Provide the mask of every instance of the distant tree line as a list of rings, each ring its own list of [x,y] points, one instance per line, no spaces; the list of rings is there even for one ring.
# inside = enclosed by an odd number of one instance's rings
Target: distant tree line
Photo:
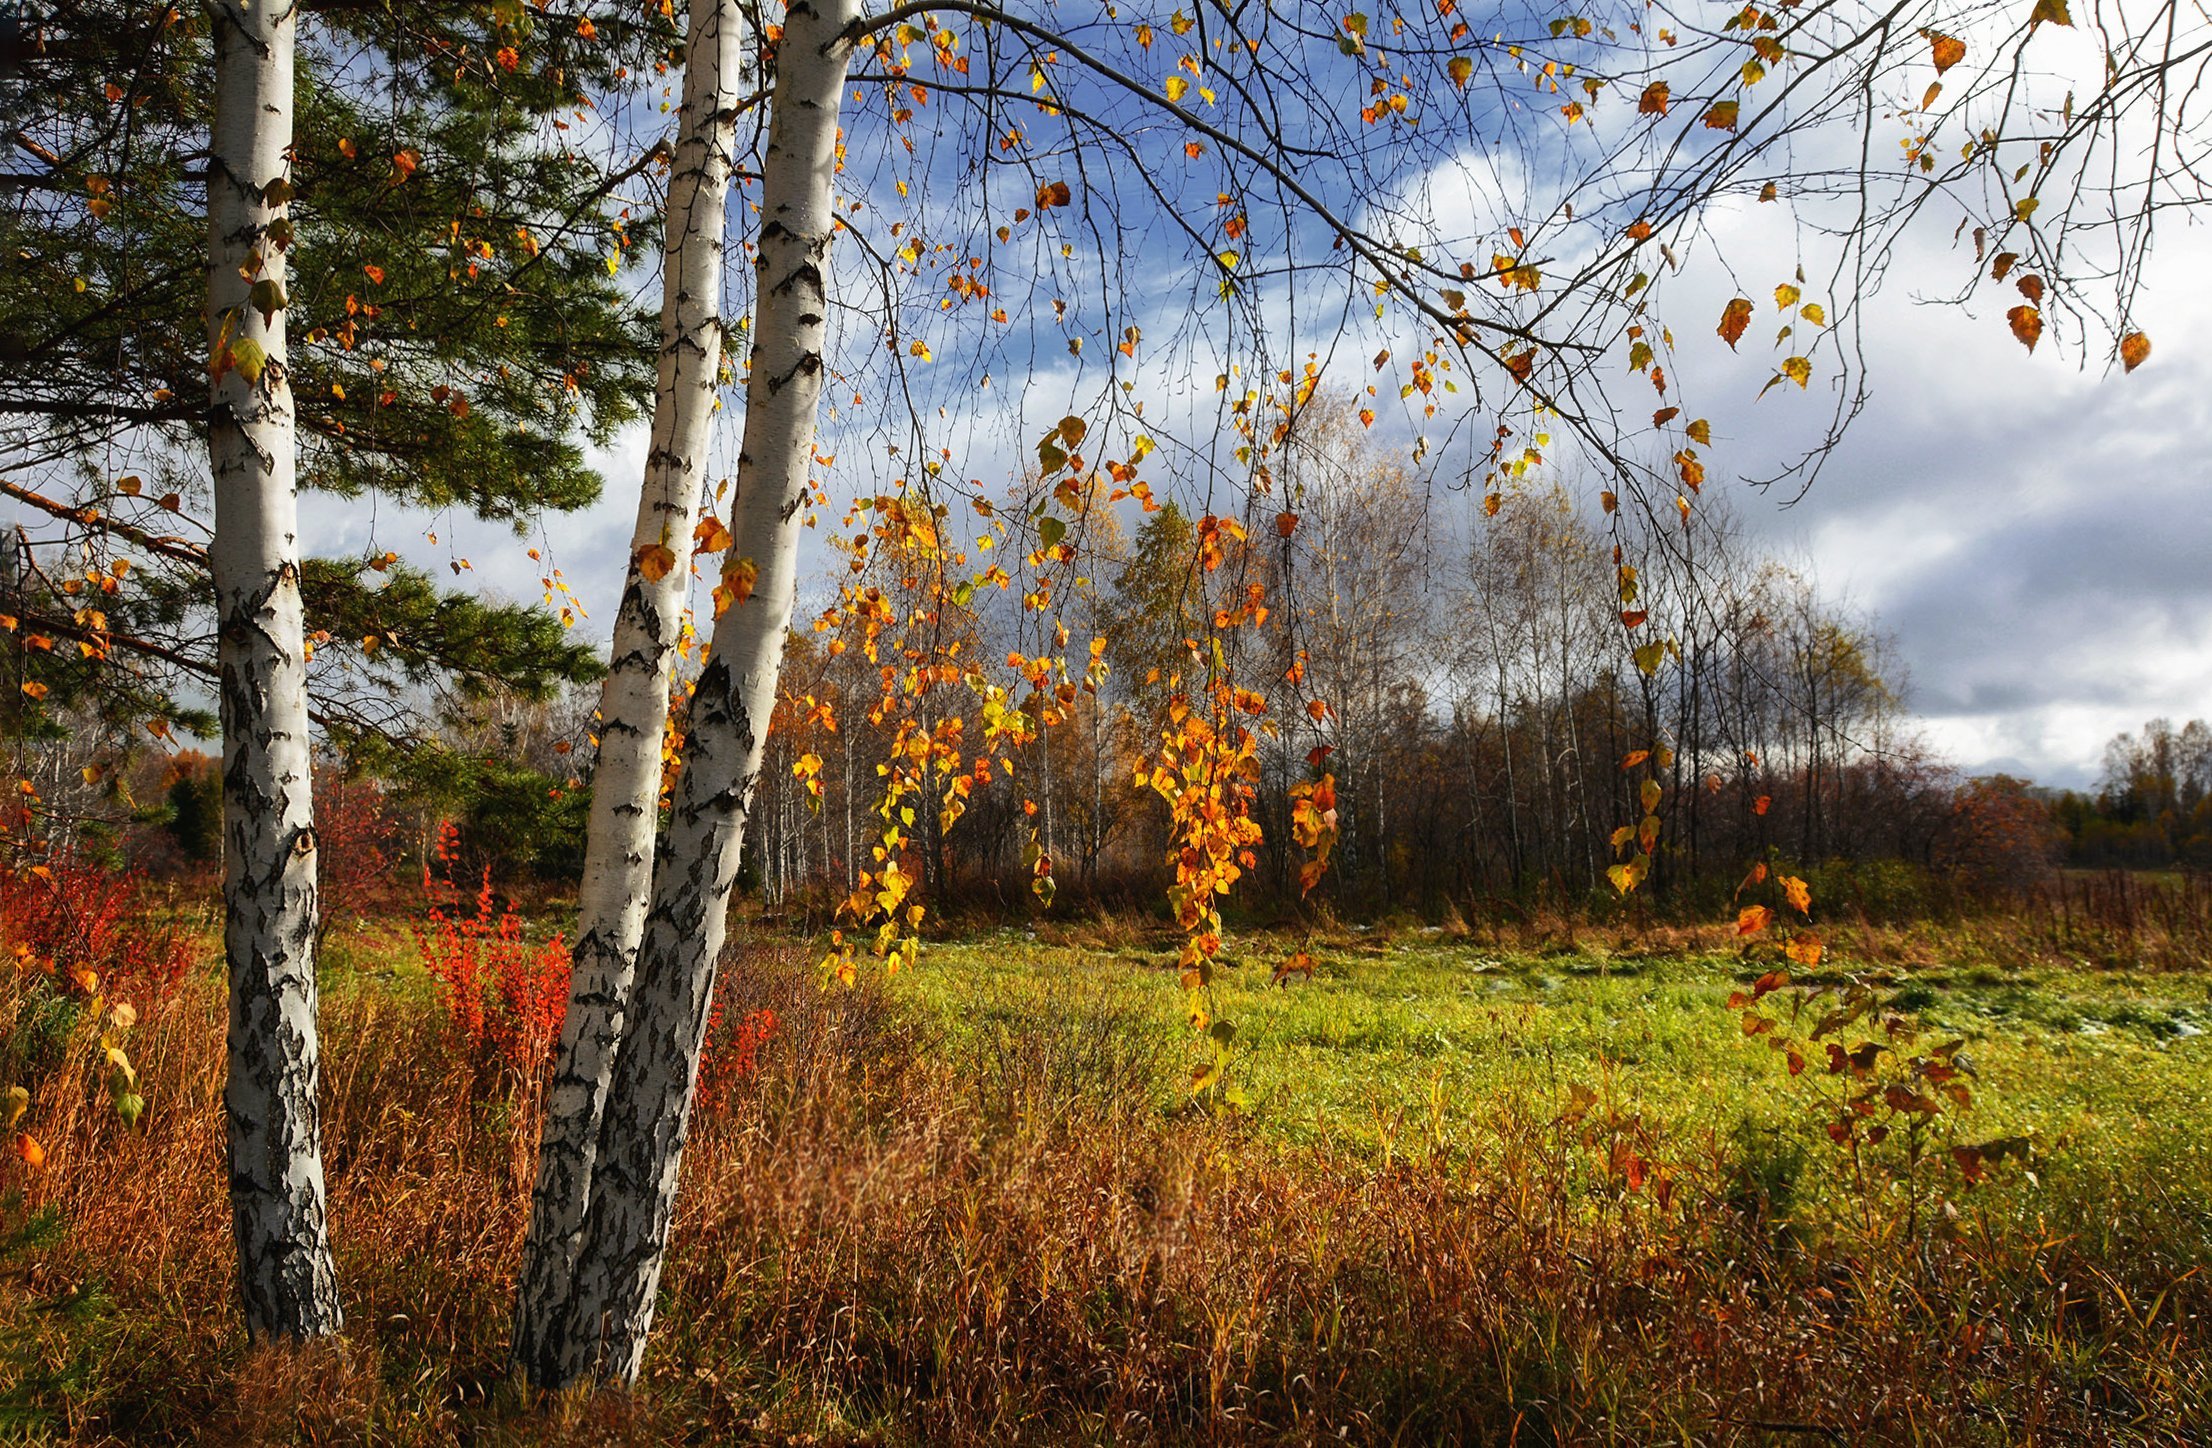
[[[2063,835],[2068,863],[2089,868],[2212,868],[2212,726],[2194,718],[2177,729],[2169,719],[2157,718],[2144,725],[2140,733],[2122,733],[2106,744],[2101,779],[2093,792],[2065,791],[2047,796],[2051,818]]]
[[[2041,803],[2016,781],[1970,781],[1935,757],[1913,732],[1892,650],[1870,617],[1824,598],[1809,573],[1761,552],[1726,509],[1620,506],[1601,522],[1582,515],[1563,488],[1532,482],[1457,532],[1441,523],[1416,469],[1350,423],[1318,429],[1284,461],[1285,532],[1255,518],[1226,571],[1259,589],[1270,611],[1237,664],[1239,682],[1266,698],[1271,723],[1256,806],[1266,832],[1241,903],[1278,908],[1299,895],[1288,817],[1290,788],[1319,756],[1334,776],[1340,840],[1316,899],[1343,913],[1580,903],[1609,896],[1616,832],[1642,818],[1636,752],[1666,750],[1651,896],[1688,905],[1724,896],[1753,861],[1894,861],[1991,883],[2031,882],[2053,866],[2053,834]],[[1104,679],[1035,692],[1024,705],[1049,726],[1015,755],[1013,776],[966,781],[957,824],[945,829],[923,809],[913,823],[917,874],[936,895],[1022,905],[1033,831],[1063,892],[1140,903],[1158,900],[1165,871],[1167,811],[1135,778],[1188,677],[1202,672],[1207,602],[1193,517],[1169,503],[1125,532],[1103,511],[1088,522],[1085,615],[1103,640]],[[1025,651],[1022,610],[978,599],[974,614],[938,610],[872,663],[833,628],[794,630],[756,809],[747,878],[772,901],[838,896],[867,864],[886,732],[866,717],[882,671],[952,651],[974,657]],[[905,619],[897,558],[842,558],[845,586],[877,589],[890,615]],[[1636,647],[1658,649],[1655,667],[1638,666]],[[1330,706],[1318,720],[1300,708],[1311,697]]]
[[[2094,791],[2053,791],[2010,776],[1964,777],[1916,735],[1891,647],[1871,617],[1825,598],[1809,572],[1761,550],[1725,506],[1584,516],[1561,487],[1533,482],[1454,529],[1411,464],[1349,423],[1321,427],[1285,460],[1290,533],[1256,521],[1225,570],[1270,603],[1236,667],[1269,711],[1256,807],[1266,833],[1237,904],[1269,911],[1300,898],[1288,816],[1290,788],[1319,756],[1334,777],[1340,841],[1314,902],[1348,915],[1571,906],[1609,898],[1616,832],[1642,818],[1636,752],[1666,749],[1649,897],[1683,910],[1713,909],[1755,860],[1780,859],[1802,869],[1887,863],[1981,892],[2039,885],[2057,868],[2165,868],[2212,863],[2212,726],[2157,720],[2111,741]],[[1034,691],[1019,705],[1044,725],[1004,771],[936,783],[938,809],[916,811],[911,867],[932,899],[1026,912],[1032,840],[1069,897],[1151,907],[1168,872],[1166,806],[1136,780],[1185,684],[1210,621],[1195,518],[1171,502],[1141,515],[1100,508],[1088,517],[1075,618],[1104,643],[1092,675]],[[774,906],[829,910],[870,863],[882,762],[896,724],[870,718],[887,668],[1048,652],[1035,619],[1008,595],[981,590],[967,604],[927,603],[905,559],[842,538],[834,549],[833,580],[894,620],[870,662],[843,609],[791,631],[742,883]],[[582,848],[595,722],[587,688],[543,698],[497,688],[447,712],[430,745],[403,754],[355,745],[355,765],[386,780],[376,798],[396,843],[453,820],[461,869],[506,887],[571,880]],[[209,858],[207,780],[190,772],[139,791],[139,819],[175,837],[161,864]],[[48,749],[48,788],[98,818],[95,789],[76,784],[97,743]],[[918,708],[943,691],[942,728],[965,728],[958,671],[940,665]],[[1656,641],[1665,657],[1647,671],[1633,650]],[[1330,705],[1318,720],[1299,706],[1308,697]]]

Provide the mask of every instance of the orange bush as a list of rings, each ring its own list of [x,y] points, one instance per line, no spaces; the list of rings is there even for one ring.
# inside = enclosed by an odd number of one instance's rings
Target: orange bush
[[[182,931],[155,908],[151,883],[136,869],[116,870],[67,854],[18,871],[0,871],[0,935],[23,968],[47,972],[90,993],[102,986],[164,998],[176,990],[190,964],[191,948]],[[92,972],[93,984],[82,984],[87,971]]]
[[[425,861],[422,886],[430,901],[425,919],[415,926],[414,935],[422,965],[439,983],[456,1054],[476,1072],[506,1072],[519,1084],[534,1085],[543,1073],[566,1008],[571,956],[562,934],[534,946],[527,939],[525,922],[493,892],[487,866],[474,894],[465,898],[450,872],[460,833],[450,820],[441,825],[435,870]]]

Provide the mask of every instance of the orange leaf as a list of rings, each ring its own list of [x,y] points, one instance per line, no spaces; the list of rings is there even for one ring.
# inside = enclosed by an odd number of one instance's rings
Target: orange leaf
[[[1639,113],[1660,116],[1667,115],[1670,97],[1670,90],[1667,82],[1661,81],[1648,85],[1641,94],[1639,101]]]
[[[1962,40],[1931,31],[1924,32],[1931,44],[1933,62],[1939,76],[1963,59],[1966,52],[1966,46]]]
[[[2010,309],[2006,315],[2013,335],[2032,353],[2042,333],[2043,324],[2039,309],[2030,305],[2020,305]]]
[[[2151,342],[2146,333],[2136,332],[2124,337],[2120,345],[2120,355],[2125,371],[2132,372],[2150,356]]]
[[[1727,304],[1717,332],[1733,350],[1744,334],[1754,313],[1754,305],[1749,299],[1740,297],[1732,300]]]
[[[1791,876],[1783,876],[1780,880],[1787,900],[1791,907],[1801,914],[1809,913],[1811,899],[1809,887],[1802,878]]]
[[[1761,795],[1756,798],[1753,807],[1755,815],[1763,816],[1768,813],[1772,803],[1771,796]]]
[[[28,1167],[34,1170],[42,1169],[45,1161],[45,1152],[39,1143],[27,1133],[18,1133],[15,1143],[15,1151]]]
[[[1275,522],[1277,534],[1283,538],[1290,538],[1298,527],[1299,518],[1296,513],[1288,511],[1278,512]]]
[[[639,552],[636,562],[638,573],[648,581],[657,582],[667,577],[674,567],[676,562],[674,552],[665,545],[653,544]]]
[[[757,585],[759,571],[756,563],[748,557],[736,559],[725,568],[723,574],[724,582],[729,588],[735,603],[743,604],[751,597]]]
[[[1739,914],[1736,929],[1737,936],[1749,936],[1761,932],[1771,923],[1772,913],[1766,906],[1754,905],[1744,908]]]

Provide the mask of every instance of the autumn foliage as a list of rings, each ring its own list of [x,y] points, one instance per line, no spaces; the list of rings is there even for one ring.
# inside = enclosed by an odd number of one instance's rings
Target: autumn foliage
[[[88,995],[105,989],[158,998],[173,993],[189,966],[192,946],[187,936],[160,905],[153,884],[135,870],[113,868],[80,855],[62,854],[18,871],[0,871],[0,937],[19,971],[39,972]]]
[[[438,981],[453,1045],[458,1057],[478,1072],[496,1074],[524,1087],[534,1086],[544,1069],[567,1005],[570,953],[560,933],[533,945],[524,920],[493,891],[488,866],[473,893],[466,895],[450,874],[459,839],[458,827],[447,821],[441,825],[433,859],[424,863],[422,881],[429,908],[413,930],[420,963]]]

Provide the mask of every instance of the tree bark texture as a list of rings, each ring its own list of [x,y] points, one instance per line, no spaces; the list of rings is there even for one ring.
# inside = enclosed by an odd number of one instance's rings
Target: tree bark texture
[[[220,0],[210,7],[216,60],[216,92],[209,179],[209,326],[213,372],[209,431],[215,510],[210,559],[216,596],[223,761],[225,944],[229,989],[226,1107],[230,1188],[243,1310],[252,1337],[334,1334],[341,1324],[320,1151],[316,980],[317,860],[296,515],[294,409],[286,374],[285,257],[293,119],[296,0]]]
[[[513,1355],[516,1365],[535,1382],[558,1379],[557,1337],[580,1246],[597,1141],[651,887],[665,729],[696,528],[703,498],[722,350],[723,249],[745,28],[739,0],[691,0],[684,87],[667,213],[660,356],[652,435],[598,725],[599,734],[568,1007],[549,1088],[530,1223],[518,1280]]]
[[[856,0],[791,0],[777,59],[770,137],[764,165],[755,334],[733,519],[732,568],[758,568],[750,598],[729,603],[717,619],[709,658],[696,688],[666,846],[659,862],[636,968],[632,1004],[606,1110],[564,1360],[565,1375],[629,1384],[638,1373],[666,1251],[701,1047],[753,790],[759,772],[795,590],[800,513],[805,503],[821,391],[839,108],[851,47],[844,33],[860,13]]]

